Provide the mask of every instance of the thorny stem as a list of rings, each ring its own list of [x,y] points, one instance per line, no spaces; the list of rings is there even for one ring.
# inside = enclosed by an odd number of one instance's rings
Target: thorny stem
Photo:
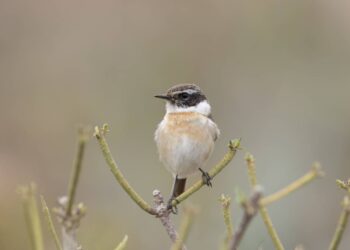
[[[36,198],[36,187],[34,183],[32,183],[28,186],[18,187],[18,193],[21,195],[24,212],[29,234],[32,247],[32,250],[42,250],[44,249],[42,232],[41,223],[38,210]]]
[[[78,182],[81,170],[83,157],[84,156],[85,148],[87,142],[89,137],[88,134],[88,128],[86,128],[80,127],[78,131],[78,140],[77,151],[76,156],[74,160],[71,178],[69,184],[68,199],[68,203],[67,207],[66,214],[67,217],[71,215],[72,208],[73,206]]]
[[[304,186],[309,183],[313,180],[319,177],[323,177],[324,175],[323,171],[322,171],[320,166],[318,163],[314,163],[310,171],[304,175],[287,186],[276,192],[261,199],[260,204],[264,206],[270,205],[272,203],[283,198],[293,192]]]
[[[259,205],[259,211],[266,226],[270,236],[277,250],[284,250],[282,243],[279,238],[277,232],[274,227],[271,219],[265,206],[260,204]],[[256,169],[254,156],[248,153],[247,153],[245,158],[247,165],[249,178],[251,186],[254,188],[257,184]]]

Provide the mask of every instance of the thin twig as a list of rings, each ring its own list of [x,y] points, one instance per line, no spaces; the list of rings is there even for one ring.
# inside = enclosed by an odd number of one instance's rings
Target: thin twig
[[[125,235],[123,239],[118,245],[115,249],[116,250],[124,250],[126,247],[128,239],[128,235]]]
[[[229,250],[236,250],[238,247],[241,241],[246,230],[252,219],[256,214],[258,210],[259,206],[259,199],[261,198],[262,194],[262,188],[258,186],[255,186],[252,194],[249,200],[243,204],[242,204],[244,209],[244,213],[240,223],[234,235],[233,236],[230,246]]]
[[[343,209],[340,216],[335,233],[331,242],[330,247],[329,245],[329,250],[334,250],[338,249],[339,244],[342,238],[343,234],[345,230],[349,219],[350,213],[350,200],[348,196],[345,196],[342,203]]]
[[[148,213],[152,215],[156,215],[157,214],[155,210],[136,192],[128,182],[122,173],[119,169],[111,153],[107,142],[105,138],[105,135],[109,129],[107,124],[105,124],[100,130],[100,128],[96,126],[94,135],[98,141],[105,159],[111,171],[118,182],[129,196],[131,197],[138,206]]]
[[[45,201],[43,196],[41,196],[41,202],[43,211],[48,227],[49,230],[51,235],[54,240],[57,250],[62,250],[62,247],[58,236],[53,223],[49,208],[48,207]]]
[[[222,205],[222,209],[223,213],[224,221],[226,228],[226,234],[225,239],[223,245],[223,249],[228,249],[228,248],[230,241],[231,238],[233,234],[233,226],[231,213],[230,206],[231,202],[231,198],[222,194],[219,200],[221,200],[220,201]]]
[[[73,250],[82,249],[77,239],[77,231],[80,225],[80,222],[86,212],[86,207],[81,203],[74,205],[74,202],[79,178],[81,171],[83,158],[86,144],[89,138],[89,127],[81,127],[78,131],[77,151],[73,166],[71,177],[69,183],[68,192],[68,196],[63,196],[58,199],[58,206],[53,209],[58,221],[61,225],[62,239],[62,246],[63,250]]]
[[[276,249],[279,250],[284,250],[284,247],[273,224],[270,216],[266,207],[262,206],[260,206],[259,211],[262,218],[270,236],[273,242]]]
[[[318,163],[314,163],[310,171],[304,175],[287,186],[278,191],[263,198],[260,200],[261,205],[265,206],[269,205],[274,202],[283,198],[293,192],[297,190],[319,177],[323,177],[324,173],[321,169],[320,165]]]
[[[284,250],[284,248],[275,228],[274,227],[271,219],[265,206],[260,204],[259,209],[260,214],[263,220],[276,249],[279,250]],[[248,173],[251,186],[254,188],[257,184],[256,169],[254,156],[249,153],[247,153],[245,158],[248,170]]]
[[[346,181],[344,181],[337,179],[336,182],[339,187],[349,192],[350,194],[350,179],[349,179]]]
[[[25,218],[31,242],[32,250],[43,250],[44,248],[42,232],[41,224],[36,198],[36,187],[34,183],[27,186],[23,186],[18,188],[18,193],[21,195]]]
[[[85,146],[87,142],[89,137],[88,134],[88,128],[84,128],[82,127],[78,129],[78,136],[77,151],[76,156],[74,160],[72,172],[71,177],[69,184],[68,199],[68,203],[67,207],[66,216],[70,216],[71,212],[74,202],[77,186],[81,170],[83,157],[84,155],[85,150]]]
[[[183,249],[184,244],[187,239],[191,225],[192,225],[195,212],[194,208],[190,207],[185,207],[184,210],[184,214],[180,224],[179,235],[178,239],[176,241],[173,245],[171,249],[172,250],[179,250]]]
[[[208,173],[211,178],[213,178],[223,170],[231,161],[240,147],[240,139],[237,139],[230,141],[228,146],[229,150],[224,156],[221,161],[214,166]],[[199,180],[190,187],[183,193],[177,197],[172,201],[172,205],[175,206],[180,203],[186,199],[201,188],[201,187],[206,184],[202,181],[204,180]]]

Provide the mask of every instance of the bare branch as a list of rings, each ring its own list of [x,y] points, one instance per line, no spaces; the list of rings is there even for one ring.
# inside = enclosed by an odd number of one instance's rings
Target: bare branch
[[[340,242],[342,238],[343,234],[345,230],[349,219],[350,213],[350,200],[348,196],[345,196],[342,203],[343,209],[340,216],[336,230],[330,245],[329,248],[329,250],[337,250]]]
[[[283,198],[293,192],[297,190],[319,177],[323,177],[324,173],[321,168],[319,164],[320,163],[314,163],[310,171],[304,175],[287,186],[276,192],[261,199],[261,205],[265,206],[269,205],[274,202]]]
[[[156,215],[157,214],[155,210],[135,191],[126,179],[118,167],[111,153],[107,142],[105,138],[105,134],[107,133],[109,129],[107,124],[106,124],[101,128],[100,128],[96,126],[94,135],[98,141],[100,145],[103,154],[108,166],[118,182],[122,187],[124,190],[138,206],[148,213],[152,215]]]
[[[53,208],[53,211],[56,215],[58,221],[62,226],[61,230],[62,234],[62,242],[63,250],[74,250],[81,249],[81,247],[77,240],[77,231],[80,225],[81,219],[85,216],[86,212],[86,207],[81,203],[80,203],[72,208],[70,216],[66,216],[68,198],[64,196],[58,200],[58,207]]]
[[[234,235],[233,236],[230,246],[229,250],[237,250],[238,247],[242,239],[244,234],[252,219],[256,214],[258,210],[259,206],[259,201],[262,195],[262,188],[256,185],[251,196],[249,200],[243,204],[242,204],[244,209],[244,213],[240,223]]]
[[[41,196],[41,202],[44,215],[46,219],[47,224],[50,232],[54,240],[57,250],[63,250],[60,242],[56,231],[53,223],[49,209],[45,201],[43,196]]]
[[[280,240],[276,230],[273,225],[272,221],[265,206],[260,204],[259,209],[260,214],[263,220],[276,249],[279,250],[284,250],[284,246],[282,244],[281,240]],[[254,156],[249,153],[247,153],[245,158],[248,170],[248,174],[251,186],[254,188],[257,184],[256,169]]]
[[[71,177],[69,184],[68,199],[68,203],[67,207],[66,216],[70,216],[71,212],[73,206],[78,182],[81,170],[83,157],[84,156],[85,148],[87,142],[89,138],[89,133],[90,129],[86,127],[82,127],[78,129],[78,140],[77,151],[76,156],[74,160],[72,172]]]
[[[175,243],[178,238],[179,237],[174,225],[170,218],[170,215],[171,211],[167,209],[167,205],[164,203],[164,199],[160,191],[158,190],[154,190],[153,192],[154,202],[156,206],[155,209],[157,215],[156,215],[160,220],[170,238],[173,243]],[[183,250],[187,248],[183,247]]]

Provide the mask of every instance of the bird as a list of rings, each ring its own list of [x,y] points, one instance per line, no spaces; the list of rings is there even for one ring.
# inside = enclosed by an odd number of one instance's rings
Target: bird
[[[178,84],[168,89],[165,94],[156,95],[155,97],[165,100],[166,113],[161,121],[158,125],[154,137],[158,151],[159,160],[173,176],[174,180],[170,198],[166,207],[174,213],[178,213],[176,207],[172,205],[172,201],[184,192],[187,178],[196,173],[201,172],[203,183],[211,187],[211,178],[208,173],[203,170],[205,164],[212,153],[215,142],[220,135],[220,131],[217,125],[212,118],[211,107],[206,97],[200,88],[196,84],[188,83],[183,84]]]

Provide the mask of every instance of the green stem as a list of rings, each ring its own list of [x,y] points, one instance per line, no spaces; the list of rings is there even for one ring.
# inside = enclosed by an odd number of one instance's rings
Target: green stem
[[[184,214],[180,224],[179,235],[178,239],[176,240],[171,249],[172,250],[180,250],[184,248],[184,244],[187,239],[191,225],[192,225],[195,212],[194,208],[186,207],[184,209]]]
[[[236,139],[229,142],[229,150],[224,156],[221,161],[214,166],[208,173],[211,178],[213,178],[223,170],[231,161],[235,155],[240,146],[240,139]],[[204,181],[200,180],[196,182],[183,193],[177,197],[172,201],[172,205],[175,206],[180,203],[186,199],[201,188],[204,184],[205,186]]]
[[[233,228],[232,218],[230,209],[231,199],[231,198],[222,194],[220,198],[221,203],[222,205],[224,221],[226,228],[226,234],[223,246],[223,249],[228,249],[230,241],[230,240],[232,237],[234,229]]]
[[[347,225],[350,214],[350,201],[348,196],[345,196],[343,202],[343,210],[341,213],[337,226],[336,230],[330,245],[329,248],[329,250],[337,250],[342,237]]]
[[[259,211],[261,216],[264,222],[270,236],[277,250],[284,250],[284,247],[280,239],[276,230],[273,225],[271,218],[265,206],[261,206],[260,204]]]
[[[108,125],[105,124],[101,129],[97,127],[95,127],[95,136],[98,141],[106,162],[114,176],[118,182],[122,187],[124,190],[137,205],[142,209],[148,213],[152,215],[156,215],[157,213],[140,195],[136,192],[128,182],[118,167],[110,151],[109,145],[108,144],[104,136],[108,130]]]
[[[284,250],[284,248],[281,241],[280,240],[276,230],[273,225],[272,221],[265,206],[260,202],[259,211],[266,226],[270,236],[277,250]],[[254,188],[257,184],[256,166],[254,156],[249,153],[247,153],[245,159],[247,164],[249,180],[252,187]]]
[[[233,236],[231,237],[232,239],[230,243],[229,248],[231,250],[237,250],[240,243],[251,221],[256,214],[259,206],[259,201],[262,195],[262,187],[258,186],[253,187],[253,192],[248,201],[246,200],[241,203],[242,207],[244,208],[244,212],[241,220],[237,227],[237,228]]]
[[[62,250],[62,247],[60,242],[56,231],[54,226],[50,212],[48,207],[45,201],[43,196],[41,196],[41,201],[43,212],[45,216],[48,227],[51,234],[54,240],[57,250]]]
[[[71,176],[69,184],[68,199],[67,207],[66,212],[66,216],[70,216],[72,211],[73,206],[77,188],[79,177],[81,172],[83,156],[84,156],[85,148],[88,138],[87,131],[88,130],[84,128],[80,128],[78,132],[78,143],[76,157],[75,157]]]
[[[126,247],[128,239],[128,235],[125,235],[123,239],[118,245],[115,250],[124,250]]]
[[[142,209],[148,213],[152,215],[157,215],[157,212],[136,192],[128,182],[118,167],[112,155],[108,144],[105,138],[105,134],[109,131],[108,125],[105,124],[100,128],[96,126],[94,135],[98,141],[106,162],[110,169],[113,174],[118,182],[135,203]],[[210,177],[214,177],[226,167],[235,155],[240,145],[240,141],[241,140],[237,139],[229,142],[229,151],[225,155],[222,160],[209,171]],[[183,193],[175,199],[173,200],[172,205],[175,206],[180,203],[186,199],[201,188],[204,184],[202,180],[195,183]]]
[[[269,205],[274,202],[283,198],[293,192],[297,190],[314,180],[319,177],[321,177],[324,175],[319,164],[315,163],[309,172],[304,175],[287,186],[276,192],[261,199],[260,204],[265,206]]]
[[[30,237],[32,248],[34,250],[43,250],[44,248],[42,232],[41,223],[38,210],[36,198],[36,187],[34,183],[32,183],[28,186],[20,187],[18,190],[22,198],[22,202],[27,226]]]

